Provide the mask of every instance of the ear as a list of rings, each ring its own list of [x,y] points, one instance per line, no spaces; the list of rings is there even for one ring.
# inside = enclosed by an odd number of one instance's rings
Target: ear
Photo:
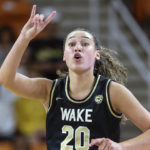
[[[95,55],[96,60],[100,60],[100,50],[96,50],[96,55],[95,53],[96,57]]]

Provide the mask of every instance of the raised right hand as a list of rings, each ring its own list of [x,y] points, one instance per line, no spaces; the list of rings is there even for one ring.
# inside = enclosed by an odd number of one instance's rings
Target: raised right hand
[[[36,14],[36,5],[33,5],[30,17],[26,24],[24,26],[22,30],[20,35],[24,37],[22,38],[28,39],[29,41],[31,40],[43,30],[48,24],[52,20],[56,13],[56,11],[53,11],[44,21],[43,18],[44,20],[44,15],[42,14]]]

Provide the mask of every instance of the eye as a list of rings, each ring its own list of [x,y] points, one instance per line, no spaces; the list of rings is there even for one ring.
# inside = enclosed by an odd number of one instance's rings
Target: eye
[[[75,46],[75,42],[70,42],[68,45],[71,47]]]
[[[83,41],[82,46],[87,47],[85,46],[89,46],[89,43],[85,42],[84,43]]]

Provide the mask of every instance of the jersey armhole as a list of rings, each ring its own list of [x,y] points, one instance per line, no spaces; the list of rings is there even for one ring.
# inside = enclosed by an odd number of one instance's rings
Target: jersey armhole
[[[50,91],[50,96],[49,100],[48,111],[49,111],[53,103],[54,92],[58,81],[58,79],[57,79],[53,81],[52,87]]]
[[[111,103],[109,91],[110,87],[110,83],[113,81],[110,79],[109,79],[106,84],[106,94],[105,92],[106,96],[107,105],[111,114],[116,118],[122,118],[122,113],[117,113],[113,108]]]

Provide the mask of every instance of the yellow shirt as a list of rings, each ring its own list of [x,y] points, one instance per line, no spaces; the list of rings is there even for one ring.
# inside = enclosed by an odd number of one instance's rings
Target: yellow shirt
[[[43,106],[40,102],[41,101],[36,100],[32,100],[26,99],[19,97],[21,98],[18,98],[15,105],[16,115],[17,125],[17,129],[24,135],[30,136],[30,135],[35,133],[37,131],[45,130],[46,124],[46,113]]]

